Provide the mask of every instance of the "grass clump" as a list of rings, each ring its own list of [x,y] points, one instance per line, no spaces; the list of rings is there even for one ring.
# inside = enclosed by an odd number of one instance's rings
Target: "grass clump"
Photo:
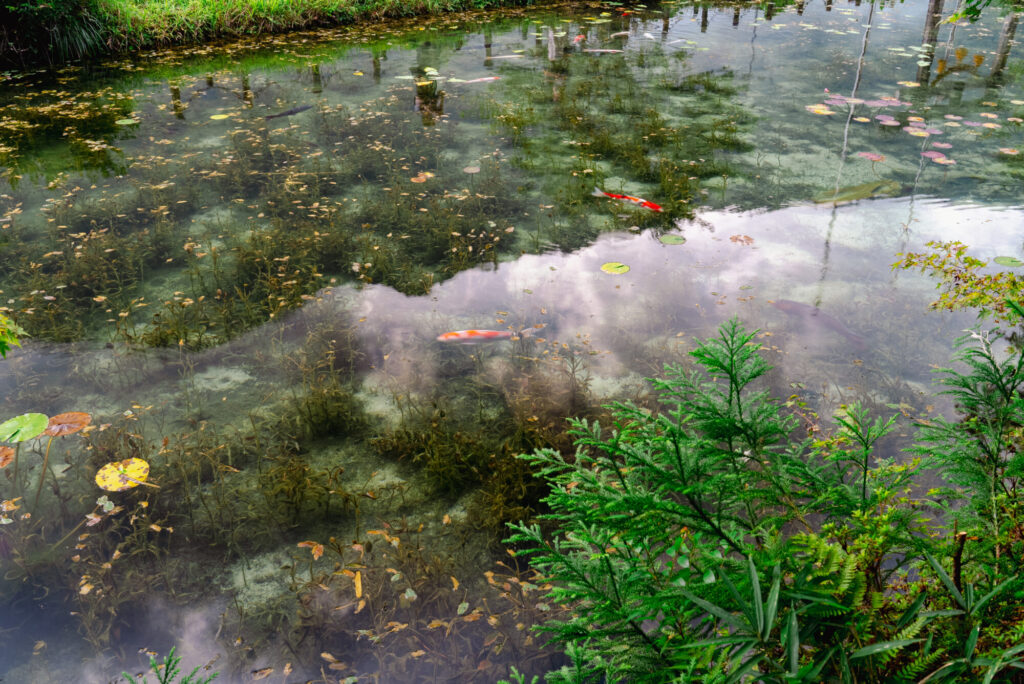
[[[1021,612],[1020,442],[1024,421],[1024,359],[1019,351],[1000,361],[988,336],[976,334],[965,340],[958,356],[966,371],[945,370],[945,384],[963,416],[959,421],[925,421],[916,459],[901,461],[880,456],[895,420],[873,419],[858,404],[844,408],[831,435],[819,426],[815,416],[773,399],[756,384],[769,370],[751,333],[735,318],[691,352],[699,370],[667,365],[663,379],[653,380],[662,408],[650,412],[630,403],[614,404],[612,431],[584,421],[572,421],[577,450],[570,457],[546,448],[522,457],[551,484],[544,524],[514,524],[511,540],[552,585],[548,600],[574,608],[568,617],[549,621],[543,628],[566,647],[576,669],[552,673],[560,681],[584,681],[594,676],[610,681],[801,682],[1012,681],[1024,658],[1024,616]],[[955,488],[921,491],[922,470],[936,466]]]

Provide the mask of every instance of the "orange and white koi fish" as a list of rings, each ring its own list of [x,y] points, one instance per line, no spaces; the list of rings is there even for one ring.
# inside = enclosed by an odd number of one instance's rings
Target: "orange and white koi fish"
[[[446,332],[440,335],[436,339],[442,342],[451,342],[467,344],[475,344],[481,342],[510,339],[515,336],[528,337],[538,330],[545,328],[547,324],[535,324],[517,332],[480,329],[472,329]]]
[[[507,339],[511,338],[513,333],[510,331],[484,330],[478,329],[469,329],[467,330],[462,330],[446,332],[438,336],[436,339],[443,342],[457,342],[467,344],[489,341]]]
[[[583,34],[578,34],[578,35],[574,37],[572,41],[574,43],[572,44],[577,44],[586,40],[586,36]]]
[[[596,187],[592,195],[598,197],[605,197],[626,202],[629,202],[656,212],[663,212],[662,207],[654,203],[644,199],[632,196],[605,192]]]

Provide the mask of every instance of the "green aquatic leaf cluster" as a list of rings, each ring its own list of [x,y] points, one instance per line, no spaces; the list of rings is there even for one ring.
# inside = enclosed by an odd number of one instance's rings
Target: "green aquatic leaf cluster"
[[[944,386],[958,403],[959,421],[923,421],[915,457],[886,456],[899,417],[872,419],[861,405],[845,406],[832,433],[819,426],[818,417],[793,400],[782,403],[757,386],[771,368],[761,357],[755,335],[734,318],[691,352],[697,369],[669,365],[654,383],[659,405],[650,411],[631,403],[614,404],[612,430],[584,421],[572,422],[577,452],[568,456],[546,448],[522,457],[550,483],[549,512],[538,524],[515,524],[510,542],[554,585],[547,600],[571,608],[567,618],[549,621],[543,628],[565,649],[574,664],[549,675],[548,681],[721,682],[895,682],[1012,681],[1024,667],[1021,560],[1024,549],[1024,458],[1018,453],[1024,436],[1024,356],[1017,352],[1002,360],[989,336],[978,334],[964,340],[957,358],[967,370],[944,370]],[[923,490],[935,468],[951,487]]]

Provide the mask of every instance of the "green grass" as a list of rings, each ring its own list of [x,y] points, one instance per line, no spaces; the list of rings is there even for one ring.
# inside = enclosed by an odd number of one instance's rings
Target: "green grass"
[[[23,0],[20,4],[0,6],[0,24],[21,26],[19,33],[0,35],[0,65],[25,67],[40,63],[58,63],[73,59],[147,48],[199,43],[222,37],[250,36],[297,29],[329,26],[394,18],[531,4],[532,0],[55,0],[44,5]]]
[[[220,36],[254,35],[286,30],[378,19],[523,4],[521,0],[94,0],[96,14],[104,28],[107,44],[116,50],[197,42]]]

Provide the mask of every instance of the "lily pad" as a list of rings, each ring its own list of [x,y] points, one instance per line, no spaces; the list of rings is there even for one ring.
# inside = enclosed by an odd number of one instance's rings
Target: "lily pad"
[[[1007,256],[999,256],[994,259],[994,262],[1000,265],[1010,267],[1017,267],[1024,266],[1024,262],[1016,258]]]
[[[124,460],[109,463],[100,468],[95,477],[96,484],[101,488],[107,491],[122,491],[143,484],[149,484],[144,481],[148,478],[150,468],[147,462],[138,458],[129,458]]]
[[[114,123],[118,125],[130,125],[139,123],[139,121],[133,118],[124,118],[115,121]]]
[[[666,234],[659,237],[659,241],[664,244],[669,245],[677,245],[686,243],[686,238],[680,235],[676,234]]]
[[[48,425],[44,432],[50,436],[60,436],[72,434],[83,429],[91,423],[91,417],[88,413],[80,412],[67,412],[49,418]]]
[[[608,262],[601,265],[601,270],[610,274],[624,274],[630,270],[629,266],[620,262]]]
[[[40,413],[25,413],[0,424],[0,441],[9,442],[22,442],[38,436],[48,427],[48,417]]]
[[[215,120],[223,120],[229,118],[229,114],[216,114],[210,116],[210,119]]]

